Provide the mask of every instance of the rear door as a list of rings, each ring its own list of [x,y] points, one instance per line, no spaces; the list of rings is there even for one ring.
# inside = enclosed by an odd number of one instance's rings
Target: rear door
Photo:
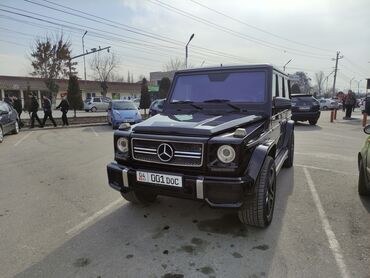
[[[94,105],[97,109],[98,110],[102,110],[102,105],[101,98],[95,97],[93,99],[93,107]]]

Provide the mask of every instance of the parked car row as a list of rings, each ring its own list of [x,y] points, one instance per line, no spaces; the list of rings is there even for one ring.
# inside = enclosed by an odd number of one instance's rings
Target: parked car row
[[[5,102],[4,101],[0,101],[0,143],[2,143],[4,139],[4,135],[11,133],[15,134],[19,133],[19,118],[18,114],[14,109],[14,108]]]

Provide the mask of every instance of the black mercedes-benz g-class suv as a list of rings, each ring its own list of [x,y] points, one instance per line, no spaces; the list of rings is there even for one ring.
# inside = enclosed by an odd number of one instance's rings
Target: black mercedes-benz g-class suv
[[[115,161],[107,166],[109,185],[120,192],[126,200],[136,203],[153,202],[157,195],[163,195],[205,201],[212,207],[223,208],[237,208],[241,223],[262,227],[268,226],[272,220],[276,193],[276,176],[282,167],[291,167],[293,163],[294,147],[294,122],[290,120],[290,88],[288,76],[270,65],[239,66],[183,70],[176,73],[162,113],[133,126],[122,124],[114,134]]]

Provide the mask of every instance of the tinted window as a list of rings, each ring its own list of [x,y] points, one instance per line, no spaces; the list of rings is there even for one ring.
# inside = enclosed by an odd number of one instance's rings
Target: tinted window
[[[292,97],[292,102],[313,102],[317,101],[316,99],[310,96],[301,96],[299,97]]]
[[[118,110],[136,110],[136,109],[135,105],[131,102],[113,102],[113,109]]]
[[[9,110],[6,104],[4,103],[0,103],[0,111],[9,111]]]
[[[176,82],[170,102],[183,101],[188,101],[201,102],[216,99],[224,99],[237,102],[265,102],[265,72],[224,72],[222,73],[212,73],[187,76],[179,76],[176,78]]]
[[[100,98],[94,98],[93,102],[101,102]]]

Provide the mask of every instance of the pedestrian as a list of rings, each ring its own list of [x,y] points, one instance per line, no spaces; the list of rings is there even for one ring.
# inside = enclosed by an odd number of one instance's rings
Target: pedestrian
[[[346,112],[346,116],[342,119],[350,119],[353,110],[353,106],[354,106],[356,102],[356,98],[354,94],[350,89],[347,94],[346,101],[345,99]]]
[[[46,96],[44,94],[43,99],[43,105],[42,105],[44,113],[43,124],[44,127],[47,119],[48,117],[56,128],[57,125],[52,115],[52,107],[50,99]]]
[[[29,112],[31,113],[30,124],[30,128],[34,128],[34,124],[35,118],[39,124],[40,127],[43,127],[42,123],[37,114],[38,108],[39,108],[39,104],[36,98],[33,94],[29,94],[29,96],[31,99],[30,109]]]
[[[22,103],[20,99],[19,100],[17,96],[13,96],[12,101],[13,99],[13,106],[16,111],[17,111],[19,119],[19,127],[23,127],[24,125],[22,121],[21,120],[21,115],[23,111],[22,107]]]
[[[344,113],[345,111],[345,101],[346,97],[343,93],[342,100],[342,109]]]
[[[62,113],[62,116],[63,126],[69,126],[67,115],[69,108],[69,103],[65,95],[64,96],[63,94],[61,103],[55,108],[57,109],[61,108],[60,109]]]

